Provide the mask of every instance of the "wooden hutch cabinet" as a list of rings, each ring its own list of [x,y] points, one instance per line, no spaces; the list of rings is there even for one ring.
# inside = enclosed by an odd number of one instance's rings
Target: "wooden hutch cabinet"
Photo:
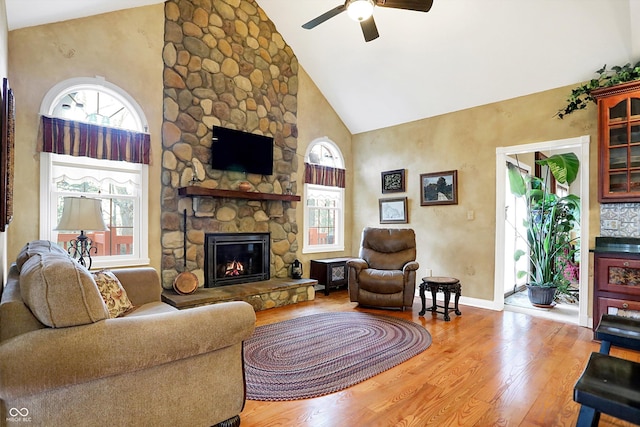
[[[609,314],[640,318],[640,238],[596,237],[596,246],[594,250],[594,277],[593,328],[597,327],[602,314]]]
[[[599,163],[599,184],[598,197],[600,203],[606,203],[635,202],[640,201],[640,80],[591,91],[598,104]]]

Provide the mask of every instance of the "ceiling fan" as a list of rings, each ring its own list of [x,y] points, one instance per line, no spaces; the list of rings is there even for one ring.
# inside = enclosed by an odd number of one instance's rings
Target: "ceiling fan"
[[[360,23],[366,43],[380,37],[372,14],[375,5],[376,6],[426,12],[430,10],[433,4],[433,0],[346,0],[344,4],[336,7],[302,25],[306,29],[311,29],[346,10],[348,15],[354,20]]]

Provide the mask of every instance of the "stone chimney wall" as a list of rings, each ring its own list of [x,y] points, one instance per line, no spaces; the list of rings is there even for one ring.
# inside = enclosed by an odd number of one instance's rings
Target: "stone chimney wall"
[[[250,191],[283,194],[289,191],[297,195],[298,176],[297,137],[297,112],[298,64],[295,56],[264,12],[253,1],[237,0],[170,0],[165,3],[165,43],[163,52],[164,70],[164,110],[162,145],[162,282],[164,288],[171,288],[174,278],[185,269],[183,261],[183,212],[187,212],[187,227],[186,270],[195,273],[202,287],[204,283],[204,234],[212,232],[271,232],[271,277],[288,277],[291,262],[296,258],[298,228],[295,218],[296,202],[239,200],[231,198],[185,197],[178,196],[178,189],[192,184],[210,188],[237,190],[240,183],[250,183]],[[274,174],[269,176],[214,170],[210,167],[212,131],[213,125],[274,137]]]

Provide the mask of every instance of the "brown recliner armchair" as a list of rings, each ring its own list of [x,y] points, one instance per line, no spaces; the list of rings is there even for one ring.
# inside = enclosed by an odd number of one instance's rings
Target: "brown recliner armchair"
[[[419,265],[416,261],[416,244],[415,233],[413,229],[385,229],[368,227],[363,230],[359,259],[352,259],[346,262],[349,270],[348,283],[350,301],[357,302],[361,305],[388,308],[401,308],[412,307],[415,292],[416,274]]]

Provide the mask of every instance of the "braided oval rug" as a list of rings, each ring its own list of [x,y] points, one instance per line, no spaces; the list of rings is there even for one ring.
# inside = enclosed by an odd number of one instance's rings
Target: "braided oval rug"
[[[294,400],[321,396],[341,390],[370,378],[403,362],[427,349],[432,341],[430,334],[420,325],[403,319],[358,312],[332,312],[306,316],[272,324],[257,327],[252,337],[245,341],[244,347],[247,400],[271,401]]]

